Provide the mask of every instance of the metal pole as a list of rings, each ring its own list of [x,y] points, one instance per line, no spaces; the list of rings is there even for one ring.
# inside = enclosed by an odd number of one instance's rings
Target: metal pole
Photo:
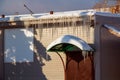
[[[57,52],[56,52],[60,58],[62,62],[64,70],[64,80],[66,80],[66,75],[65,70],[66,70],[64,61],[60,54]]]
[[[24,7],[32,14],[30,15],[34,14],[32,10],[30,9],[24,4]]]

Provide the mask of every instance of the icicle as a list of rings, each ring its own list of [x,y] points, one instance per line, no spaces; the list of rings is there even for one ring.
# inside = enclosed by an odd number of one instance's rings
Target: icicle
[[[53,40],[54,32],[54,18],[52,21],[52,38]]]
[[[64,31],[63,26],[63,19],[65,18],[61,17],[61,22],[60,20],[61,24],[60,22],[61,26],[62,30],[61,29],[61,34],[63,34],[63,29]]]
[[[87,42],[88,40],[88,16],[85,16],[86,20],[85,18],[85,30],[84,32],[85,36]]]
[[[76,17],[72,16],[72,21],[71,19],[72,22],[73,34],[76,35],[76,28],[75,21],[76,23],[75,19],[75,18]]]
[[[79,27],[77,23],[78,20],[79,22],[79,17],[77,17],[76,24],[76,31],[77,37],[79,37],[78,33],[79,35],[78,30],[79,32],[78,27]]]
[[[85,61],[86,55],[86,51],[82,51],[82,55],[84,59],[84,63]]]
[[[65,22],[65,16],[63,19],[63,34],[64,34]]]
[[[78,28],[77,21],[79,20],[77,16],[75,20],[75,25],[76,35],[78,38]]]
[[[91,23],[90,19],[91,19],[89,15],[87,21],[88,19],[87,23],[88,21],[87,26],[87,42],[90,42],[90,21]]]
[[[69,18],[68,16],[66,20],[67,25],[67,29],[68,35],[69,33],[70,29],[69,31],[70,23]]]
[[[86,50],[86,58],[88,58],[89,54],[88,50],[87,52]]]
[[[47,34],[48,24],[49,26],[49,21],[47,19],[46,22],[46,32]]]
[[[93,55],[93,53],[94,52],[90,51],[90,55]]]
[[[56,34],[57,38],[59,33],[58,32],[58,26],[59,28],[57,21],[56,22],[56,26],[55,24],[56,28]]]
[[[43,23],[42,25],[41,20],[40,22],[39,20],[40,24],[38,27],[39,36],[39,40],[43,39],[42,38],[43,28]]]
[[[82,30],[82,34],[81,34],[85,39],[85,29],[86,25],[85,20],[86,19],[84,15],[83,20]]]
[[[67,22],[67,17],[65,17],[64,20],[64,26],[67,27],[67,34],[69,34],[68,28],[69,29]]]
[[[24,23],[26,30],[27,28],[28,30],[29,24],[30,26],[29,21],[25,21]]]
[[[26,29],[25,32],[26,30],[26,34],[29,30],[30,22],[29,23],[30,19],[29,21],[25,21],[24,24],[24,25]]]
[[[53,39],[53,35],[54,31],[53,30],[54,26],[52,26],[52,41]],[[53,23],[52,22],[52,24],[53,24]]]
[[[81,25],[83,24],[80,23],[77,28],[78,36],[81,35],[81,31],[82,33],[81,29]],[[79,16],[78,21],[81,21]]]
[[[56,36],[56,31],[57,33],[56,29],[57,31],[56,27],[55,23],[56,25],[56,21],[53,17],[53,21],[52,25],[53,23],[52,33],[52,37]]]

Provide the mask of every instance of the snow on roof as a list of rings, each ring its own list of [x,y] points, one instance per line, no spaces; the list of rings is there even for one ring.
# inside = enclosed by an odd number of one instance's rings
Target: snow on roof
[[[96,10],[91,9],[89,10],[81,10],[73,11],[59,12],[54,12],[53,14],[45,13],[38,14],[34,14],[30,15],[32,14],[17,15],[13,15],[5,16],[5,18],[0,18],[0,22],[4,21],[8,22],[6,21],[20,21],[31,20],[42,19],[55,18],[68,17],[76,16],[77,17],[87,15],[94,15],[95,11]]]
[[[5,22],[14,21],[18,21],[33,20],[42,19],[46,19],[53,18],[51,19],[55,18],[70,17],[74,17],[72,16],[77,17],[89,15],[89,16],[92,15],[90,16],[95,15],[110,16],[116,17],[120,17],[120,14],[113,14],[109,12],[95,12],[97,11],[93,9],[89,9],[87,10],[79,10],[73,11],[59,12],[54,12],[53,14],[47,13],[33,14],[32,15],[30,14],[16,15],[6,15],[5,18],[0,18],[0,22],[5,21]]]
[[[96,12],[95,15],[98,15],[111,17],[120,17],[120,14],[115,14],[108,12]]]

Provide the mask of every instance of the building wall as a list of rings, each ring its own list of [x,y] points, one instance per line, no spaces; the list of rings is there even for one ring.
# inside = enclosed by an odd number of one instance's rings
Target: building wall
[[[110,16],[112,17],[108,16],[110,17],[105,16],[107,17],[100,15],[96,15],[96,20],[95,35],[95,41],[96,51],[95,56],[96,54],[95,58],[96,74],[96,80],[120,80],[120,62],[119,64],[120,58],[119,59],[120,55],[120,38],[111,33],[110,32],[109,30],[103,27],[103,24],[106,24],[111,25],[116,27],[114,28],[120,29],[119,22],[120,18],[118,17],[114,17]]]
[[[46,48],[47,48],[47,46],[53,41],[61,36],[60,36],[65,35],[67,34],[76,36],[84,40],[89,44],[93,44],[94,41],[93,40],[94,39],[93,37],[94,37],[93,34],[94,33],[94,28],[93,27],[90,27],[90,23],[89,24],[85,24],[85,22],[83,21],[82,24],[79,25],[76,25],[74,22],[72,24],[71,26],[66,26],[62,23],[62,24],[59,24],[59,26],[56,25],[53,25],[53,26],[44,26],[44,25],[39,25],[38,23],[37,25],[30,26],[34,28],[34,51],[33,52],[35,53],[33,55],[34,55],[34,58],[33,58],[34,59],[33,62],[25,61],[25,62],[14,62],[14,63],[10,62],[9,63],[4,62],[4,65],[5,67],[4,67],[4,78],[5,78],[5,80],[64,80],[64,69],[61,61],[59,57],[55,52],[46,52]],[[61,55],[65,63],[66,58],[64,53],[60,53],[60,55]],[[21,28],[20,27],[16,29],[20,29],[23,28],[22,25]],[[15,28],[9,28],[9,29],[13,29],[14,30]],[[4,41],[4,38],[2,38],[2,41]],[[24,28],[24,29],[27,29],[27,28]],[[1,47],[4,48],[4,46]],[[4,29],[3,31],[5,31]],[[4,50],[4,49],[1,49]],[[20,51],[23,52],[23,51]],[[19,43],[18,44],[19,45]]]
[[[93,33],[93,29],[92,27],[89,33],[88,31],[88,36],[86,30],[83,34],[82,27],[83,26],[79,26],[75,28],[70,26],[66,27],[62,26],[63,27],[56,27],[58,28],[53,27],[49,28],[43,28],[41,32],[41,29],[36,29],[36,31],[38,35],[34,35],[38,38],[35,38],[40,41],[41,43],[42,41],[42,44],[46,47],[53,41],[60,37],[60,36],[65,35],[67,34],[76,36],[84,40],[90,44],[93,44],[93,36],[94,38]],[[50,61],[46,61],[44,58],[43,61],[46,65],[47,66],[43,66],[43,71],[46,75],[49,80],[64,80],[64,69],[61,61],[58,55],[54,52],[47,52],[51,58],[51,59]],[[64,62],[66,61],[66,57],[64,53],[60,53],[60,54],[64,60]],[[57,67],[54,67],[55,66]],[[49,70],[50,69],[52,70]]]

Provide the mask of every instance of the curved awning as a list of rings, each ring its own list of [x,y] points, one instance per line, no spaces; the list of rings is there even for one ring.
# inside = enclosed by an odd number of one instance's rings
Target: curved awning
[[[82,51],[80,50],[85,51],[93,51],[93,50],[86,42],[79,38],[71,35],[66,35],[62,36],[54,41],[49,45],[48,44],[47,51],[65,51],[63,52],[68,51]]]

